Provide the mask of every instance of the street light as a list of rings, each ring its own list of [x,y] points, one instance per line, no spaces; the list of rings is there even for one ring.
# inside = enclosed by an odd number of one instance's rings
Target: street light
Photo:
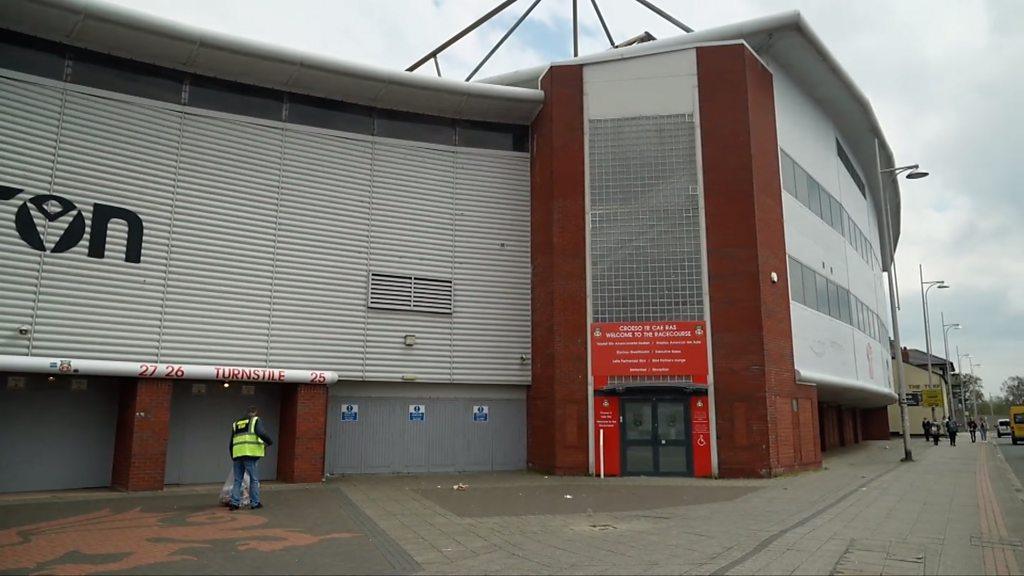
[[[908,462],[913,460],[909,442],[909,432],[910,428],[909,417],[906,405],[906,392],[898,320],[898,311],[895,298],[897,297],[894,281],[894,266],[895,250],[891,218],[883,176],[890,173],[894,179],[908,171],[907,178],[912,179],[918,179],[928,176],[927,172],[920,172],[918,164],[882,169],[881,164],[881,156],[877,138],[875,142],[878,175],[879,193],[882,200],[882,210],[885,227],[888,265],[887,275],[889,292],[889,299],[893,334],[891,355],[897,360],[896,367],[896,380],[898,391],[898,402],[901,418],[902,438],[905,455],[902,461]]]
[[[932,351],[930,335],[930,324],[929,311],[927,301],[927,293],[933,288],[945,289],[949,287],[943,280],[933,281],[925,281],[923,278],[923,265],[919,265],[919,273],[921,282],[922,302],[924,318],[924,323],[926,343],[927,365],[927,386],[930,391],[932,384]],[[946,406],[947,401],[945,387],[942,387],[943,405],[943,418],[948,417]],[[934,407],[932,407],[932,418],[934,421]]]
[[[971,402],[972,414],[975,419],[977,416],[977,402],[976,395],[972,393],[971,398]],[[974,368],[984,366],[981,364],[973,364],[973,357],[969,357],[970,367],[970,373],[972,377],[972,381],[974,381]]]
[[[944,373],[945,381],[944,395],[948,392],[945,390],[951,386],[950,377],[950,367],[948,341],[948,334],[951,329],[961,329],[960,323],[945,323],[944,318],[944,311],[940,315],[940,319],[942,323],[944,344],[944,358],[946,362]],[[949,403],[949,410],[955,420],[955,411],[953,406]],[[951,389],[949,389],[947,398],[952,401]]]
[[[962,359],[971,357],[970,353],[961,354],[959,351],[959,346],[955,346],[957,357],[957,370],[958,378],[961,384],[961,416],[966,419],[967,414],[965,396],[966,398],[966,391],[963,384],[962,373]]]

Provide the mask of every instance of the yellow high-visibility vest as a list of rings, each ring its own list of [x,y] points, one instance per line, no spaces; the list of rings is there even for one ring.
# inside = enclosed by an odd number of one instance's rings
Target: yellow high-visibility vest
[[[237,458],[247,456],[261,458],[265,456],[265,443],[255,434],[256,424],[258,417],[253,417],[235,421],[232,427],[232,458]]]

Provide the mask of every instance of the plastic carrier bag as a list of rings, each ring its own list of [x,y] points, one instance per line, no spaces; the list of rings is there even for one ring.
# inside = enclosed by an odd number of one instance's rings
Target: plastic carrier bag
[[[229,470],[227,478],[221,490],[219,500],[222,505],[227,506],[230,504],[232,490],[234,483],[234,467],[232,466]],[[243,477],[239,507],[248,507],[250,504],[249,486],[250,482],[248,472],[246,472]]]

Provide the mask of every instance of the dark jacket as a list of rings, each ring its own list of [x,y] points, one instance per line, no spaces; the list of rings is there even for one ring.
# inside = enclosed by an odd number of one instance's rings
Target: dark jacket
[[[953,434],[959,431],[958,425],[956,421],[951,419],[952,420],[947,421],[946,426],[947,433]]]
[[[255,433],[268,447],[273,445],[273,441],[270,436],[266,433],[262,423],[263,419],[261,417],[257,417],[255,429]],[[229,455],[232,455],[232,447],[234,434],[232,429],[232,433],[229,437]],[[239,419],[240,420],[249,418],[247,415]]]

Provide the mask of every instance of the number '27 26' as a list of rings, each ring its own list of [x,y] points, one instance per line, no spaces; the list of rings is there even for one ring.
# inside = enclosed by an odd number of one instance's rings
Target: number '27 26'
[[[185,375],[184,366],[168,365],[163,366],[163,376],[158,376],[161,367],[156,364],[140,364],[139,367],[138,376],[145,377],[181,378]]]

